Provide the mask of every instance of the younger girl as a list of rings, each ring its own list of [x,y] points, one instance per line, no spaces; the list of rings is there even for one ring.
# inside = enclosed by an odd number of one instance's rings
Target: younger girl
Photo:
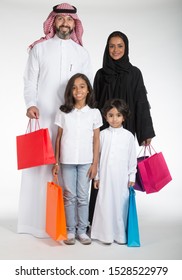
[[[64,195],[64,199],[66,215],[68,238],[65,242],[66,244],[71,245],[75,244],[75,236],[77,233],[79,241],[83,244],[91,244],[91,239],[86,235],[86,231],[88,224],[88,200],[90,181],[92,179],[96,176],[99,154],[99,140],[100,128],[102,125],[102,118],[98,109],[94,109],[93,92],[91,85],[87,77],[83,74],[78,73],[71,77],[67,85],[65,92],[65,104],[61,106],[59,111],[56,116],[55,123],[58,127],[55,151],[56,163],[52,170],[53,176],[57,176],[60,168],[63,181]],[[59,168],[59,162],[61,163]]]
[[[100,132],[100,156],[99,171],[97,176],[94,181],[94,187],[99,189],[97,198],[95,208],[91,232],[91,238],[96,239],[108,244],[115,242],[119,244],[124,244],[127,242],[126,237],[126,228],[128,208],[128,204],[129,192],[128,187],[133,186],[135,181],[136,167],[137,162],[136,159],[135,142],[133,134],[127,130],[123,128],[123,123],[129,115],[129,111],[128,107],[124,101],[120,99],[113,99],[106,102],[103,110],[103,114],[110,126]]]

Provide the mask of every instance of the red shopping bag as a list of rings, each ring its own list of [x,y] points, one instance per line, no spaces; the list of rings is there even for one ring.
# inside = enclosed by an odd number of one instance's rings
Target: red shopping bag
[[[145,190],[147,194],[157,192],[159,191],[167,184],[172,180],[172,178],[162,152],[157,153],[155,152],[156,153],[141,161],[138,163],[138,167],[142,181]]]
[[[47,185],[47,192],[46,213],[46,231],[52,239],[57,240],[55,241],[62,240],[66,240],[67,238],[66,220],[65,213],[64,205],[62,188],[57,184],[53,182],[48,182]]]
[[[42,129],[40,129],[39,125],[38,120],[35,121],[35,131],[31,132],[31,121],[30,119],[28,124],[27,131],[29,127],[30,128],[30,132],[16,137],[17,153],[17,161],[18,169],[21,169],[33,167],[47,164],[51,164],[56,162],[52,145],[49,133],[48,128]],[[37,130],[36,131],[37,126],[38,124],[39,129]]]

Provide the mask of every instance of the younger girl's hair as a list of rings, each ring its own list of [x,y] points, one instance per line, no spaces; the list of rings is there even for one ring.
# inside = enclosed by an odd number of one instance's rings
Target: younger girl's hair
[[[65,102],[64,104],[60,106],[60,110],[66,113],[68,113],[72,111],[75,105],[75,101],[73,95],[73,89],[74,83],[77,78],[81,78],[82,79],[86,82],[88,89],[88,93],[86,99],[86,106],[87,104],[90,108],[94,108],[95,106],[93,89],[89,80],[87,76],[81,73],[76,73],[78,74],[73,75],[69,80],[66,87],[64,96]]]
[[[116,108],[118,111],[119,112],[123,115],[124,119],[125,120],[130,117],[130,111],[128,106],[124,100],[120,99],[109,99],[111,100],[107,100],[102,110],[103,115],[105,118],[108,112],[109,111],[113,108]]]

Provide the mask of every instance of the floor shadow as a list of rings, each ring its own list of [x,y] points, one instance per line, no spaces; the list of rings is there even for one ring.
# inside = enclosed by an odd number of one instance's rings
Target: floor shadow
[[[5,219],[0,218],[0,228],[3,228],[14,233],[17,233],[17,218],[15,217],[7,217],[6,219],[4,218]]]

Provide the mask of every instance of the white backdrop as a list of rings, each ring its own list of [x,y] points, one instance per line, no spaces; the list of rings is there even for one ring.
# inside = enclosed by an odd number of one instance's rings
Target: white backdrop
[[[167,220],[181,219],[182,210],[181,201],[182,192],[181,171],[181,165],[182,149],[180,140],[181,134],[181,110],[182,100],[181,95],[182,81],[182,57],[181,53],[182,47],[181,31],[182,21],[182,0],[129,0],[125,1],[117,0],[94,0],[90,1],[82,0],[69,1],[69,3],[76,6],[84,27],[84,34],[83,41],[90,54],[92,60],[94,73],[101,67],[103,53],[108,35],[115,30],[119,30],[125,33],[129,39],[129,54],[131,63],[139,67],[143,74],[146,87],[148,91],[148,97],[152,108],[151,112],[157,137],[153,141],[154,148],[158,151],[162,151],[165,157],[174,180],[158,193],[150,195],[142,193],[137,193],[138,210],[141,220],[145,218]],[[28,45],[43,35],[43,23],[54,5],[59,3],[54,0],[0,0],[0,22],[1,30],[0,35],[1,39],[0,48],[0,78],[1,92],[0,96],[1,134],[0,140],[1,156],[0,212],[0,216],[17,215],[21,173],[17,170],[16,157],[16,136],[25,132],[28,120],[25,115],[26,111],[23,96],[23,73],[28,55],[27,50]]]

